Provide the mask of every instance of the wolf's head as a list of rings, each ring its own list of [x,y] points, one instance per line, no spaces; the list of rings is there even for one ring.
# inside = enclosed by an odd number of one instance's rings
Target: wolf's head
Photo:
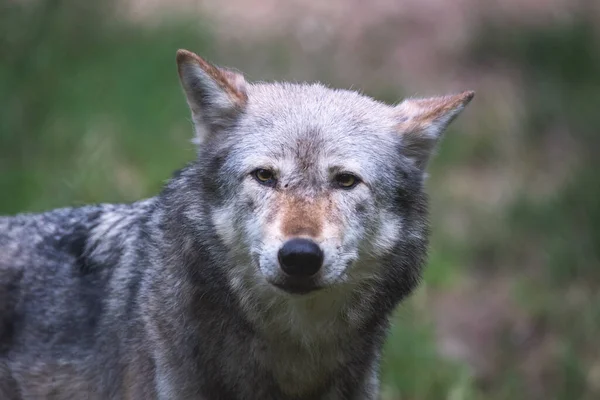
[[[180,50],[177,55],[179,74],[192,114],[199,146],[199,162],[202,180],[210,193],[210,214],[217,236],[238,262],[229,272],[235,290],[249,289],[248,285],[282,296],[299,295],[389,280],[406,281],[401,285],[409,292],[417,281],[427,246],[427,214],[423,183],[427,162],[442,132],[474,96],[473,92],[426,99],[408,99],[396,106],[389,106],[352,91],[330,89],[318,84],[247,83],[239,73],[213,66],[191,52]]]

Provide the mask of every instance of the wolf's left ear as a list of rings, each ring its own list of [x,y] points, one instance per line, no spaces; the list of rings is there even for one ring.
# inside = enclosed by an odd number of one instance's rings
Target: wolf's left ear
[[[244,77],[238,73],[212,65],[197,55],[189,51],[179,49],[177,53],[177,62],[180,81],[185,92],[188,104],[191,110],[196,130],[197,142],[202,142],[208,134],[226,127],[233,123],[245,107],[248,99]]]
[[[475,93],[470,90],[459,94],[437,97],[418,99],[407,99],[395,107],[398,120],[397,130],[402,135],[403,153],[408,157],[414,160],[416,165],[421,169],[425,169],[431,154],[434,150],[438,140],[447,127],[472,99]]]

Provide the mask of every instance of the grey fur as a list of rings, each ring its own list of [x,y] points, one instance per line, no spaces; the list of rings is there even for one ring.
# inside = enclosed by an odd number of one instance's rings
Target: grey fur
[[[424,165],[434,143],[451,119],[469,102],[472,93],[434,99],[425,105],[414,99],[394,108],[353,92],[326,88],[319,84],[246,84],[241,75],[215,68],[188,52],[180,52],[178,58],[182,82],[193,114],[200,145],[197,159],[176,174],[157,197],[131,204],[87,206],[0,218],[0,399],[377,399],[379,359],[391,312],[417,285],[425,259],[428,237],[426,196],[423,190]],[[323,289],[303,295],[288,295],[270,284],[284,279],[273,255],[289,235],[285,229],[294,229],[318,242],[325,250],[325,265],[316,280]],[[331,176],[341,169],[357,174],[364,181],[350,191],[331,187]],[[258,184],[250,175],[253,168],[273,168],[278,178],[275,188]],[[310,233],[309,221],[321,230]]]

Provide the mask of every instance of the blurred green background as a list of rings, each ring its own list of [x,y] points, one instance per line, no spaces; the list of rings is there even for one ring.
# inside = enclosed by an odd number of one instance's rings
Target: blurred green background
[[[600,399],[600,165],[600,17],[598,1],[534,0],[491,2],[464,0],[453,2],[416,1],[297,0],[286,2],[267,0],[194,1],[188,0],[116,0],[99,2],[68,0],[0,0],[0,214],[7,214],[95,202],[127,202],[156,194],[172,171],[194,157],[192,127],[175,69],[175,50],[186,47],[216,63],[244,70],[249,80],[321,80],[332,86],[356,88],[381,100],[396,102],[406,95],[432,95],[469,89],[478,91],[475,100],[450,129],[431,168],[429,187],[432,199],[433,240],[429,267],[421,288],[400,307],[384,357],[384,399]]]

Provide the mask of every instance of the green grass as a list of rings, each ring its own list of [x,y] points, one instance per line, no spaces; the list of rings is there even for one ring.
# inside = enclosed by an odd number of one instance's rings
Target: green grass
[[[385,397],[392,399],[441,399],[464,400],[475,398],[475,393],[469,372],[465,366],[454,363],[441,359],[434,346],[435,340],[432,327],[429,322],[420,315],[412,305],[405,305],[400,308],[394,321],[390,339],[385,346],[382,367],[382,374]],[[413,295],[418,298],[421,293]]]

